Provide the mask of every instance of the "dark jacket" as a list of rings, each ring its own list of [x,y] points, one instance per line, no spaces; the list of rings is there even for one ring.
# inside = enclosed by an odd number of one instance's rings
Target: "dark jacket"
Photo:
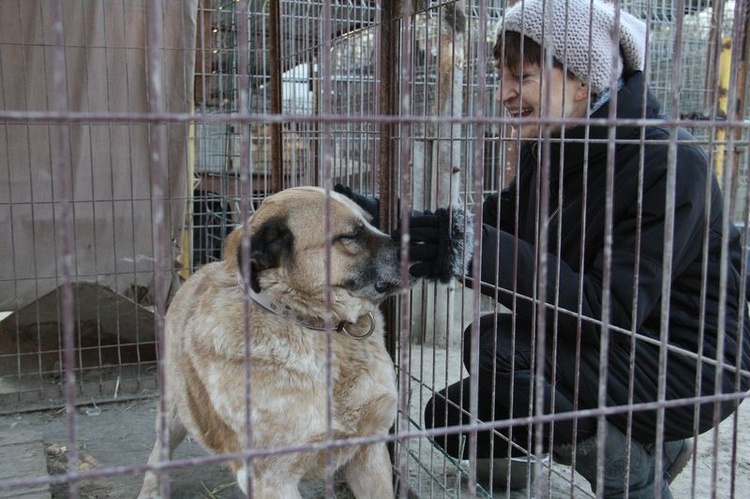
[[[604,289],[607,186],[607,172],[613,164],[614,195],[612,205],[609,324],[659,340],[661,327],[666,215],[665,210],[669,192],[670,134],[668,127],[617,126],[613,157],[608,154],[608,127],[600,126],[578,127],[566,129],[564,148],[559,141],[551,141],[549,156],[541,154],[536,143],[527,143],[522,149],[516,178],[500,197],[492,196],[485,201],[482,246],[482,282],[498,286],[498,300],[513,310],[521,324],[531,324],[535,310],[529,300],[512,297],[512,291],[524,296],[534,296],[539,256],[536,250],[540,189],[550,185],[546,299],[573,314],[561,312],[556,316],[558,338],[574,339],[580,327],[583,342],[599,342]],[[670,296],[669,317],[669,343],[714,360],[722,347],[724,360],[728,366],[737,366],[740,343],[744,344],[740,366],[750,369],[750,336],[747,319],[740,331],[738,318],[746,303],[740,299],[740,269],[742,254],[739,232],[730,224],[728,239],[728,259],[722,259],[722,194],[704,152],[687,131],[679,129],[677,138]],[[643,75],[639,72],[629,76],[617,96],[617,119],[659,118],[659,104],[650,91],[643,100]],[[689,377],[685,382],[669,378],[668,398],[695,395],[695,362],[682,355],[670,356],[669,374]],[[721,348],[720,344],[721,261],[727,261],[725,324]],[[714,393],[712,367],[705,362],[701,394]],[[611,330],[610,343],[629,350],[631,336]],[[735,392],[735,376],[723,377],[723,392]],[[542,182],[542,157],[548,157],[548,182]],[[607,118],[610,106],[604,105],[591,118]],[[562,205],[558,211],[558,189],[562,189]],[[577,312],[596,321],[576,319]],[[747,378],[743,378],[741,389],[748,389]],[[552,328],[553,316],[548,315],[547,324]],[[634,304],[634,285],[638,298]]]

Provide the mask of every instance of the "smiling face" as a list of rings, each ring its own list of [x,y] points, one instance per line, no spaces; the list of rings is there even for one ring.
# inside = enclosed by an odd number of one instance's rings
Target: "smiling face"
[[[503,106],[510,117],[521,119],[522,123],[513,127],[513,136],[523,139],[536,139],[542,135],[542,125],[539,118],[555,120],[549,127],[551,135],[558,135],[562,128],[564,118],[577,118],[586,116],[588,107],[588,94],[586,86],[576,79],[568,75],[560,68],[555,66],[546,74],[540,66],[535,64],[525,64],[519,73],[504,66],[500,72],[500,86],[495,97]],[[547,85],[549,89],[549,99],[547,100]]]
[[[588,87],[577,78],[563,69],[562,65],[555,61],[551,70],[547,71],[543,66],[543,56],[540,46],[534,41],[515,32],[506,32],[504,37],[499,37],[493,51],[500,82],[495,98],[505,109],[509,117],[521,119],[522,123],[517,125],[512,124],[513,136],[529,140],[536,139],[542,136],[542,125],[539,119],[552,120],[549,129],[551,135],[559,135],[565,118],[581,118],[587,116],[589,99]]]

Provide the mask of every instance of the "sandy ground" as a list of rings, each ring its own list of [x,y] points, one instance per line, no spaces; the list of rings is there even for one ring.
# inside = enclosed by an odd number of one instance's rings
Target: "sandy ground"
[[[77,443],[80,454],[79,470],[119,471],[118,467],[144,464],[153,445],[157,400],[151,393],[149,398],[134,401],[81,407],[75,415]],[[722,424],[717,435],[711,432],[698,437],[696,457],[671,486],[675,498],[746,497],[750,486],[750,402],[741,406],[736,419],[729,419]],[[28,453],[45,461],[48,474],[59,473],[66,469],[69,441],[67,419],[62,410],[0,416],[0,437],[26,434]],[[472,497],[454,464],[445,460],[423,437],[409,441],[409,457],[402,469],[406,469],[413,498]],[[242,497],[229,472],[220,464],[200,464],[200,458],[207,456],[195,443],[186,440],[173,456],[181,461],[197,457],[189,465],[171,472],[172,497],[187,498],[207,497],[234,498]],[[428,396],[433,376],[438,389],[461,376],[457,352],[424,348],[413,350],[411,372],[419,381],[412,381],[410,414],[416,425],[423,401]],[[561,498],[590,496],[587,482],[571,475],[569,467],[544,465],[538,468],[538,480],[530,489],[510,493],[495,493],[493,497],[504,498],[539,497]],[[137,495],[142,477],[132,472],[79,482],[78,496],[85,498],[131,498]],[[66,485],[55,485],[46,493],[0,492],[0,497],[71,497]],[[325,497],[325,489],[322,483],[311,483],[302,487],[304,498]],[[335,497],[346,498],[351,496],[340,484],[334,484]],[[17,477],[0,473],[0,482]],[[578,488],[571,487],[571,477]]]

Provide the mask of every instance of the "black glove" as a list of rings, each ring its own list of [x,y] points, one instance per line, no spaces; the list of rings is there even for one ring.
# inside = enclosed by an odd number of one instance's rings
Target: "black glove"
[[[380,202],[378,198],[365,196],[357,193],[347,186],[340,184],[336,184],[333,189],[336,192],[344,195],[352,200],[366,212],[368,213],[371,218],[370,223],[374,226],[379,228]]]
[[[410,236],[409,253],[411,262],[410,271],[411,275],[418,278],[436,279],[447,284],[455,274],[457,276],[464,275],[468,268],[473,248],[473,217],[458,206],[454,206],[449,210],[441,208],[434,213],[427,211],[423,213],[415,212],[410,216],[409,231]],[[390,236],[395,240],[401,240],[401,231],[399,227]]]

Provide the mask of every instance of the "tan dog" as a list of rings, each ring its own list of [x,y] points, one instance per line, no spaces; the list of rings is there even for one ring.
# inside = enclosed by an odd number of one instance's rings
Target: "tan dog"
[[[349,199],[333,192],[328,200],[322,188],[292,188],[267,198],[249,220],[251,281],[249,317],[245,305],[245,289],[241,279],[242,229],[238,228],[228,237],[224,261],[205,265],[182,285],[166,313],[166,396],[169,409],[169,455],[188,432],[212,453],[239,453],[249,449],[282,449],[327,441],[329,426],[334,439],[386,435],[394,420],[397,401],[393,363],[383,344],[383,317],[377,306],[388,295],[398,291],[400,282],[399,245],[367,222],[364,212]],[[324,476],[328,457],[325,450],[269,454],[251,459],[249,467],[239,460],[228,463],[246,495],[249,476],[253,497],[299,498],[299,480]],[[330,453],[334,469],[342,468],[347,482],[357,497],[382,499],[393,496],[391,465],[385,442],[366,445],[335,447]],[[330,236],[330,303],[332,332],[327,334],[324,319],[327,308],[326,245],[327,204]],[[155,497],[160,495],[157,474],[147,472],[139,497]],[[246,387],[246,338],[249,342],[250,388]],[[158,437],[148,463],[159,463],[160,447]],[[330,388],[327,367],[327,335],[330,334]],[[246,429],[246,405],[251,409],[251,430]],[[327,417],[327,396],[332,393],[332,414]],[[246,404],[245,396],[249,389],[250,401]]]

